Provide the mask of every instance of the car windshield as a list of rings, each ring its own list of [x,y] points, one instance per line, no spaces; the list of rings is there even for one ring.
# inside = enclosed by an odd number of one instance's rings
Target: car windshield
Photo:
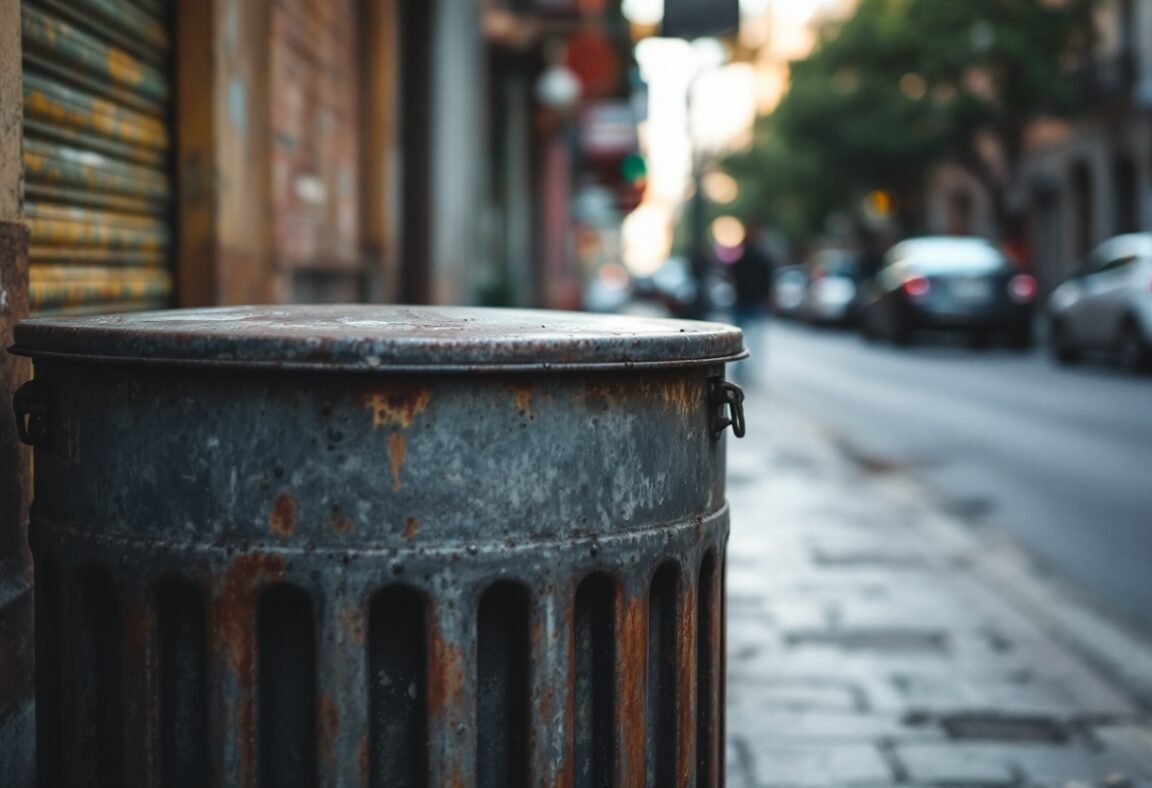
[[[920,239],[906,242],[894,250],[894,258],[899,261],[907,261],[922,270],[941,273],[962,272],[989,272],[1005,267],[1005,258],[993,247],[984,241],[968,239],[939,238],[941,239]]]
[[[855,269],[855,260],[851,254],[838,250],[828,250],[816,254],[812,261],[814,269],[827,276],[853,276]]]

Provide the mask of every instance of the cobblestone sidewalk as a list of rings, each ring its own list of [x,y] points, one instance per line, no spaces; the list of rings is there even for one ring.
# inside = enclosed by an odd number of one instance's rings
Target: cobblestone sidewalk
[[[729,495],[734,517],[728,553],[728,785],[737,788],[792,786],[1152,786],[1152,728],[1133,700],[1054,637],[977,571],[987,549],[937,509],[929,496],[898,472],[865,468],[843,456],[815,423],[777,398],[761,393],[748,397],[748,438],[729,442]],[[1057,595],[1048,604],[1065,604]]]

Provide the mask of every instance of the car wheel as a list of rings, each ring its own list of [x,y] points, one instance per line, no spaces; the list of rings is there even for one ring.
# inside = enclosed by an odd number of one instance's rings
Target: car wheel
[[[894,346],[907,347],[913,345],[914,333],[908,319],[895,310],[893,310],[890,316],[890,333],[889,337]]]
[[[1079,350],[1074,346],[1066,328],[1062,322],[1053,322],[1050,331],[1050,345],[1053,356],[1057,362],[1063,365],[1068,365],[1076,362],[1079,358]]]
[[[1012,330],[1009,334],[1008,340],[1011,347],[1017,350],[1024,351],[1031,349],[1034,343],[1034,338],[1032,329],[1030,324],[1026,324]]]
[[[984,329],[973,329],[968,333],[967,342],[970,349],[977,350],[982,350],[987,349],[989,342],[989,338],[988,331]]]
[[[1143,373],[1149,369],[1152,354],[1137,327],[1132,321],[1128,320],[1123,325],[1116,347],[1116,358],[1121,368],[1130,373],[1135,374]]]

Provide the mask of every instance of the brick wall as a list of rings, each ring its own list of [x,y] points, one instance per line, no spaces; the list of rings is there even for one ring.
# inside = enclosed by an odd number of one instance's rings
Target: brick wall
[[[271,24],[271,96],[273,140],[272,167],[275,238],[275,253],[282,270],[358,271],[361,262],[359,197],[360,185],[358,50],[359,34],[355,0],[279,0],[273,6]],[[288,277],[299,283],[302,277]]]

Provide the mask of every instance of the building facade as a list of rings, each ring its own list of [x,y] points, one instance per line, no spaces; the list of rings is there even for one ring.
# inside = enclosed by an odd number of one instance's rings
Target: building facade
[[[1028,131],[1023,160],[1008,195],[1009,207],[1023,218],[1020,232],[1042,292],[1048,292],[1067,276],[1086,253],[1107,238],[1123,232],[1152,231],[1152,0],[1100,0],[1097,12],[1097,45],[1092,61],[1069,73],[1080,93],[1082,109],[1072,120],[1037,120]],[[927,191],[927,225],[930,232],[973,234],[991,237],[1006,230],[995,226],[992,203],[978,182],[957,166],[942,166],[933,175]]]
[[[482,40],[478,4],[437,0],[0,0],[0,347],[10,346],[13,325],[24,316],[223,304],[387,300],[467,302],[476,270],[484,265],[478,215],[484,160],[478,129],[483,125]],[[34,754],[32,569],[26,541],[30,473],[27,452],[16,439],[14,419],[0,415],[0,772],[4,785],[33,785]],[[31,373],[27,363],[0,351],[0,398],[4,403]]]

